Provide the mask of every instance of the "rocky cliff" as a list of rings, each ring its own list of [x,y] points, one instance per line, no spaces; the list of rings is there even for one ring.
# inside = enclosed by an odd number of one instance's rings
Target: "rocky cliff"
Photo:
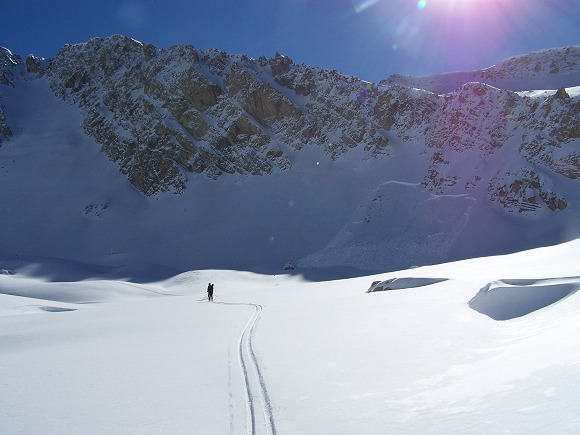
[[[398,266],[448,259],[458,243],[481,228],[485,219],[510,229],[521,221],[498,222],[505,218],[550,219],[556,222],[549,231],[573,221],[579,212],[580,135],[580,46],[555,49],[512,58],[483,71],[418,78],[394,76],[376,85],[326,69],[296,64],[284,55],[257,59],[181,45],[164,50],[119,35],[63,47],[53,59],[22,58],[5,49],[0,52],[0,143],[25,141],[26,108],[18,109],[19,116],[10,113],[21,88],[34,102],[34,85],[47,86],[55,98],[78,113],[84,135],[95,142],[143,198],[180,197],[204,180],[210,183],[222,179],[236,187],[239,180],[263,179],[261,192],[295,186],[289,205],[301,194],[312,208],[323,202],[329,209],[312,212],[307,207],[293,218],[282,207],[272,212],[271,219],[294,219],[295,231],[283,231],[288,239],[286,261],[308,256],[303,265],[346,265],[383,267],[380,253],[390,250],[405,258]],[[329,215],[327,229],[299,246],[293,234],[316,212],[316,222]],[[97,207],[99,219],[115,213],[114,199],[101,197],[82,203],[83,217]],[[313,174],[306,156],[313,156],[322,172]],[[20,119],[22,126],[16,134],[11,119]],[[339,200],[316,198],[312,190]],[[263,226],[250,223],[252,235]],[[230,226],[240,219],[228,216]],[[409,227],[422,229],[408,235]],[[265,245],[270,246],[275,237],[271,235]],[[272,234],[281,229],[272,223]]]
[[[224,173],[263,175],[292,167],[285,149],[297,150],[310,145],[327,147],[329,156],[334,159],[348,149],[363,144],[371,152],[377,152],[388,144],[378,125],[369,123],[365,111],[360,111],[371,91],[361,81],[332,72],[294,65],[290,59],[279,55],[273,59],[254,60],[213,50],[201,51],[189,46],[160,50],[125,37],[115,36],[105,39],[94,39],[85,44],[64,47],[50,62],[45,72],[53,90],[59,97],[82,108],[85,115],[84,130],[99,142],[110,159],[117,162],[132,184],[147,195],[166,191],[178,193],[185,189],[188,174],[201,173],[214,179]],[[358,99],[353,93],[362,92]]]
[[[548,173],[576,179],[580,171],[580,154],[572,142],[580,136],[579,100],[568,96],[563,88],[558,96],[533,96],[519,94],[509,89],[498,89],[490,85],[516,78],[520,81],[546,71],[566,82],[578,78],[580,51],[578,47],[547,51],[510,59],[497,66],[461,77],[453,76],[455,89],[445,95],[409,87],[412,82],[396,76],[376,85],[332,71],[295,64],[287,57],[278,54],[272,59],[253,59],[212,50],[203,51],[187,46],[161,50],[123,36],[97,38],[83,44],[65,46],[44,68],[38,60],[30,56],[24,64],[28,73],[47,78],[55,95],[82,109],[84,131],[98,142],[106,154],[137,189],[148,195],[164,192],[183,193],[188,177],[198,173],[214,179],[225,173],[266,175],[292,167],[291,152],[307,147],[323,148],[330,159],[339,159],[353,149],[361,149],[361,158],[389,158],[390,138],[424,144],[430,165],[423,181],[424,188],[437,192],[467,190],[486,182],[490,201],[521,212],[544,206],[555,211],[566,207],[567,199],[553,190],[545,175],[530,167],[498,169],[491,181],[479,173],[481,161],[499,152],[508,144],[530,164],[539,166]],[[15,78],[25,75],[17,68],[24,62],[17,56],[3,52],[2,85],[11,85]],[[10,128],[0,110],[0,139],[10,137]],[[434,81],[415,80],[427,90]],[[467,158],[472,163],[467,176],[463,162]],[[462,172],[455,168],[461,160]],[[461,78],[475,82],[463,84]]]

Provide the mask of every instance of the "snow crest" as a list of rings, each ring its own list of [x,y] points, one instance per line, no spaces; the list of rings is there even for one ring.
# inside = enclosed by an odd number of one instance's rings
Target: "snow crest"
[[[490,317],[495,320],[508,320],[523,316],[547,307],[558,302],[580,290],[580,277],[563,279],[524,280],[501,280],[488,283],[474,298],[469,301],[469,306],[475,310]]]

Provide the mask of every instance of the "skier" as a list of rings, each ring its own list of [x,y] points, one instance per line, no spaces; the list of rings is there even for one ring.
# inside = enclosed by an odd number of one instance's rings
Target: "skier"
[[[207,294],[208,292],[208,301],[213,301],[213,298],[214,284],[210,283],[208,283]]]

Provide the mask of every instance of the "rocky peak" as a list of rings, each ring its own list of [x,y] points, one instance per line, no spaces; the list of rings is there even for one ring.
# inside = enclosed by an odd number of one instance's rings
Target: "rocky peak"
[[[563,99],[569,99],[570,97],[568,93],[566,91],[564,87],[560,87],[562,88],[559,88],[554,96],[554,98]]]
[[[22,60],[20,56],[3,47],[0,47],[0,85],[13,85],[15,75],[15,71],[23,64]]]
[[[29,55],[26,59],[25,63],[27,72],[33,74],[37,77],[39,77],[43,75],[45,67],[44,64],[44,59],[38,57],[33,55]]]
[[[287,73],[290,69],[293,64],[293,60],[288,57],[284,56],[277,52],[276,51],[275,57],[269,61],[270,66],[272,73],[274,77]]]

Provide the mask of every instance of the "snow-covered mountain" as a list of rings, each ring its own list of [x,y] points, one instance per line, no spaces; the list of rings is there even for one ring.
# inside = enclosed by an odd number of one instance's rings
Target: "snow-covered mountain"
[[[332,71],[296,64],[286,56],[256,59],[188,46],[160,50],[121,35],[65,46],[53,59],[22,58],[6,49],[0,50],[0,191],[4,205],[0,213],[0,254],[57,257],[110,265],[150,262],[180,268],[278,269],[290,261],[303,268],[346,266],[369,270],[390,270],[469,257],[510,252],[580,237],[580,87],[580,46],[554,49],[509,59],[484,71],[414,79],[394,76],[376,85]]]

